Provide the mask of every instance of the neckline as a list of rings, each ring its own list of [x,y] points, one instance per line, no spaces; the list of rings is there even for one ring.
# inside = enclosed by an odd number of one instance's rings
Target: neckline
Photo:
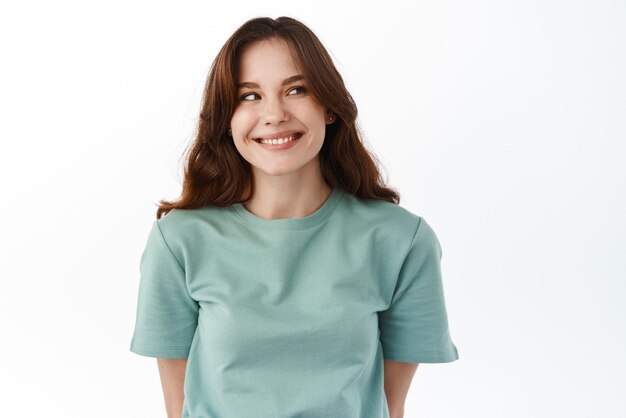
[[[298,229],[303,229],[310,228],[317,225],[329,216],[335,207],[342,193],[338,187],[334,187],[332,191],[320,208],[308,216],[297,218],[267,219],[255,215],[247,210],[241,202],[234,203],[230,208],[243,220],[253,226],[263,229],[279,230]]]

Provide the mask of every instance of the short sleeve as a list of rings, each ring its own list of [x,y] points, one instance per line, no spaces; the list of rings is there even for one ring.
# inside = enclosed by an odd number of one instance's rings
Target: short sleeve
[[[140,260],[140,279],[137,303],[135,327],[129,351],[149,357],[168,358],[187,358],[196,329],[199,307],[198,303],[189,294],[184,270],[169,248],[162,233],[157,219],[153,224]]]
[[[418,226],[407,254],[400,269],[391,302],[387,310],[379,312],[379,327],[384,359],[404,362],[425,363],[438,363],[451,362],[458,359],[457,349],[451,340],[444,297],[440,265],[442,250],[434,231],[426,221],[420,217]]]

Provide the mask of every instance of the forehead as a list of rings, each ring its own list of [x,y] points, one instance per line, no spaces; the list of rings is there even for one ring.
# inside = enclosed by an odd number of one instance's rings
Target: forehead
[[[296,59],[292,54],[286,41],[279,39],[270,39],[256,42],[248,46],[242,51],[239,62],[239,73],[238,82],[255,82],[259,84],[271,84],[275,82],[280,82],[285,78],[292,75],[300,73]]]

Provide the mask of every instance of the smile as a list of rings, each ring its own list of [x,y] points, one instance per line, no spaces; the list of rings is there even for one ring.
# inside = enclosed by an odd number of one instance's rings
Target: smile
[[[263,144],[279,145],[294,141],[300,138],[302,135],[301,133],[297,133],[288,137],[273,139],[255,139],[256,142]]]

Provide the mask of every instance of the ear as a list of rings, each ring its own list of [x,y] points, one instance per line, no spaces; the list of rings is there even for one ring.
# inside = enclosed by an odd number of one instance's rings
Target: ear
[[[326,114],[326,118],[325,120],[326,124],[330,124],[334,123],[336,119],[336,115],[330,111],[327,111]]]

